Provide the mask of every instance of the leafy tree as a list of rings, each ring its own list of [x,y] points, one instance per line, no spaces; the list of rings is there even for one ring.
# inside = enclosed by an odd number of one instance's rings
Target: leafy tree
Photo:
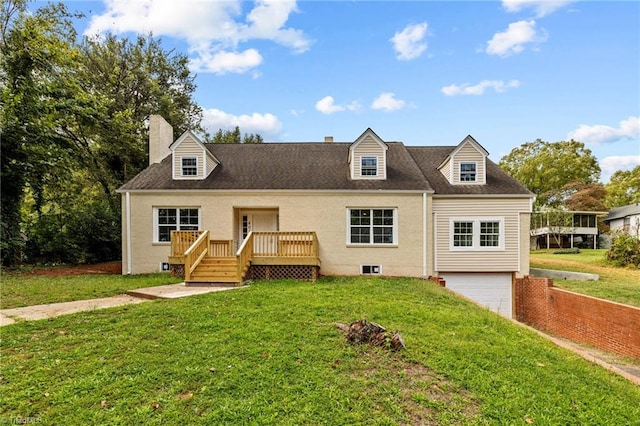
[[[104,247],[119,247],[120,230],[119,213],[120,206],[115,190],[147,165],[148,145],[148,129],[145,123],[152,113],[162,114],[179,132],[189,129],[200,130],[201,110],[193,101],[194,77],[190,73],[186,56],[167,51],[151,35],[141,36],[132,41],[108,35],[100,39],[85,39],[79,44],[71,19],[77,17],[67,12],[63,4],[43,6],[32,14],[26,14],[26,0],[9,0],[2,3],[0,19],[1,31],[0,86],[3,106],[0,118],[2,133],[2,212],[0,234],[3,265],[12,264],[17,260],[26,241],[30,258],[47,258],[77,245],[75,254],[65,255],[63,261],[99,260]],[[90,244],[88,237],[102,244]],[[25,193],[29,200],[25,206]],[[57,230],[55,237],[49,233]]]
[[[640,166],[636,166],[634,169],[626,171],[620,170],[615,172],[611,177],[609,182],[606,186],[607,193],[605,199],[606,206],[610,209],[617,207],[638,203],[640,203]]]
[[[604,202],[606,191],[604,186],[598,183],[583,184],[574,182],[565,186],[568,194],[563,206],[568,210],[573,211],[609,211]]]
[[[263,143],[263,138],[258,134],[246,134],[246,132],[242,138],[239,126],[235,126],[234,130],[226,130],[220,129],[216,132],[212,138],[207,138],[206,143],[233,143],[235,144],[244,143],[248,144]]]
[[[3,264],[8,265],[19,259],[24,242],[21,233],[20,207],[25,186],[30,182],[37,192],[44,184],[47,175],[63,169],[68,165],[67,151],[68,147],[57,131],[57,110],[60,94],[64,92],[65,77],[64,73],[78,55],[73,46],[76,34],[71,23],[71,16],[63,5],[48,5],[39,9],[33,14],[27,14],[25,0],[3,1],[0,11],[1,38],[0,45],[0,83],[2,108],[0,114],[0,127],[2,131],[2,142],[0,146],[0,177],[2,181],[0,238]],[[41,201],[35,206],[40,208]]]
[[[201,110],[193,101],[192,94],[195,90],[194,77],[189,73],[187,57],[164,51],[159,41],[150,36],[138,36],[136,40],[118,39],[108,34],[104,39],[85,39],[80,48],[81,58],[73,79],[77,84],[75,101],[64,105],[60,109],[68,117],[60,127],[60,132],[73,148],[75,157],[101,187],[105,199],[113,210],[119,209],[114,190],[148,165],[148,130],[145,124],[150,114],[159,113],[180,132],[189,129],[198,129],[201,118]]]
[[[549,143],[538,139],[533,142],[527,142],[516,148],[500,160],[499,165],[507,172],[518,180],[536,195],[535,210],[544,207],[557,208],[562,205],[565,200],[563,189],[567,184],[578,182],[585,185],[595,183],[600,179],[600,168],[596,159],[588,148],[587,150],[583,143],[574,140]]]

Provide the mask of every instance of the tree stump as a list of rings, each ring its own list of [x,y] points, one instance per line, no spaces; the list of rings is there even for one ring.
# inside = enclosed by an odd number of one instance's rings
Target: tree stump
[[[355,321],[348,325],[339,323],[335,325],[345,333],[347,341],[352,344],[361,344],[366,343],[375,346],[384,346],[393,350],[397,350],[405,348],[405,343],[399,332],[387,332],[385,328],[378,324],[363,319]]]

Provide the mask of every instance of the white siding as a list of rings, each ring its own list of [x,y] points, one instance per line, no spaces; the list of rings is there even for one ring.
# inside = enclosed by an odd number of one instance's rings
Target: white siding
[[[451,170],[451,163],[450,159],[447,159],[445,163],[443,165],[440,170],[441,172],[450,183],[452,181]]]
[[[640,215],[631,215],[626,218],[628,221],[628,226],[625,230],[625,218],[614,219],[609,222],[609,224],[611,231],[625,231],[632,235],[638,235],[640,232]]]
[[[527,213],[530,209],[530,200],[526,198],[475,198],[467,196],[463,198],[434,198],[433,205],[436,240],[435,245],[435,264],[434,269],[438,272],[516,272],[520,271],[521,266],[521,243],[522,233],[520,228],[521,220],[521,212]],[[503,219],[504,250],[484,250],[480,248],[472,250],[451,250],[451,219],[456,218],[473,218],[476,217],[493,217]]]
[[[480,152],[470,143],[465,143],[455,154],[453,158],[452,173],[453,180],[452,183],[457,184],[473,185],[474,184],[483,184],[486,182],[485,171],[485,156]],[[476,163],[476,182],[460,182],[460,163]]]
[[[203,179],[204,175],[204,164],[205,148],[190,136],[186,136],[173,150],[173,179]],[[197,158],[197,164],[198,170],[196,176],[192,176],[186,177],[182,176],[182,157],[193,157]]]
[[[206,169],[204,177],[206,178],[215,168],[218,164],[218,163],[213,156],[209,151],[205,151],[206,153]]]
[[[352,156],[352,177],[355,179],[386,179],[386,149],[370,135],[368,135],[353,149]],[[362,157],[373,157],[377,158],[377,176],[362,176],[361,171],[361,161]]]

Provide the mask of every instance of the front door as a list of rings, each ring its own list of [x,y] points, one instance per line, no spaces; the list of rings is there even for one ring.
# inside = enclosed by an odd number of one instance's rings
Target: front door
[[[277,232],[279,228],[278,219],[278,210],[252,210],[250,211],[242,211],[240,215],[240,242],[244,241],[249,232]],[[270,252],[272,251],[277,252],[277,247],[276,238],[272,237],[267,240],[263,238],[254,242],[254,251],[261,252],[265,251]]]

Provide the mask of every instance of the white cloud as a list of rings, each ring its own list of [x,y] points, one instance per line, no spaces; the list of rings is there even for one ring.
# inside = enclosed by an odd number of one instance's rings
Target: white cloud
[[[384,92],[379,95],[371,104],[371,108],[374,109],[389,111],[393,111],[398,110],[403,108],[408,105],[404,100],[396,99],[394,93],[388,92]]]
[[[397,58],[401,60],[410,60],[419,57],[427,48],[427,43],[423,41],[426,36],[428,25],[425,21],[421,23],[406,26],[402,31],[396,33],[390,40],[393,44],[394,49],[397,53]]]
[[[575,0],[503,0],[502,3],[504,8],[509,12],[517,12],[529,8],[533,9],[536,13],[536,17],[542,17],[548,15],[557,10],[573,2]]]
[[[519,87],[520,83],[518,80],[512,80],[508,82],[505,82],[501,80],[484,80],[473,86],[468,83],[465,83],[461,85],[452,84],[441,88],[442,93],[447,96],[466,95],[480,95],[484,94],[485,90],[490,88],[499,93],[504,93],[507,89]]]
[[[341,105],[335,104],[335,99],[331,96],[327,96],[316,102],[315,107],[318,111],[324,114],[332,114],[336,112],[347,111],[356,111],[360,109],[358,102],[354,101],[349,104],[345,105]]]
[[[258,51],[254,49],[248,49],[241,53],[224,51],[213,52],[203,51],[200,56],[191,60],[190,67],[197,72],[211,72],[216,74],[237,73],[243,73],[256,67],[262,63],[262,57]]]
[[[538,33],[536,29],[536,24],[535,20],[523,20],[509,24],[508,28],[503,32],[495,33],[492,39],[487,42],[486,53],[503,57],[522,52],[526,43],[542,42],[546,40],[546,35],[542,33]]]
[[[596,145],[604,143],[610,143],[622,139],[629,139],[640,138],[640,117],[636,116],[632,116],[627,119],[619,122],[619,127],[615,128],[607,125],[588,125],[582,124],[575,130],[569,133],[568,137],[582,142]]]
[[[640,165],[640,155],[626,155],[622,156],[612,156],[606,157],[600,161],[600,165],[602,173],[602,178],[605,182],[609,180],[610,176],[614,173],[619,170],[630,170],[639,165]]]
[[[204,109],[203,114],[203,126],[209,133],[214,134],[218,129],[231,130],[238,126],[243,134],[248,133],[259,134],[266,138],[272,138],[278,135],[282,129],[282,124],[276,116],[270,113],[261,114],[259,113],[236,115],[230,114],[218,109]]]
[[[289,16],[297,11],[296,1],[280,0],[257,0],[243,23],[242,8],[243,2],[239,0],[220,1],[174,0],[105,0],[106,11],[102,14],[92,16],[84,35],[93,36],[111,32],[115,34],[152,32],[156,36],[168,36],[187,41],[190,56],[196,70],[207,72],[245,72],[252,67],[257,66],[263,61],[256,49],[247,49],[237,54],[239,44],[255,39],[270,40],[289,48],[295,53],[301,53],[309,49],[311,42],[301,30],[285,27]],[[242,64],[229,66],[229,60]],[[213,61],[217,57],[222,63]]]

